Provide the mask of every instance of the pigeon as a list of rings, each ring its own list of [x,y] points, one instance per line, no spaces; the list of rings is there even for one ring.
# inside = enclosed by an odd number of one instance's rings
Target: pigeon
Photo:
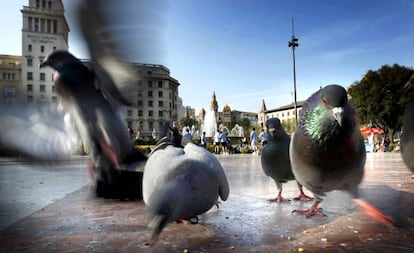
[[[162,137],[150,155],[144,169],[143,182],[143,199],[148,209],[151,219],[149,226],[151,230],[151,243],[155,243],[160,234],[167,224],[174,221],[189,220],[195,218],[199,215],[204,213],[211,209],[214,205],[218,205],[219,196],[223,201],[227,200],[229,193],[229,186],[226,175],[221,164],[214,155],[204,148],[190,142],[183,147],[177,141],[173,141],[165,135],[164,129]],[[169,129],[168,125],[162,128]]]
[[[403,131],[401,137],[401,152],[402,158],[404,162],[408,169],[414,172],[414,97],[411,97],[406,107],[404,114],[402,127]],[[414,76],[413,74],[407,83],[406,82],[405,88],[409,90],[414,90]]]
[[[296,129],[292,137],[290,148],[290,156],[293,173],[297,181],[313,193],[315,197],[315,202],[309,209],[303,210],[294,210],[294,212],[310,217],[314,215],[320,215],[324,216],[322,209],[318,207],[326,193],[335,190],[343,190],[348,192],[357,200],[356,203],[361,207],[370,205],[358,198],[358,185],[362,182],[366,157],[363,138],[355,121],[355,112],[348,99],[346,90],[341,86],[333,84],[325,87],[316,92],[308,98],[302,108],[299,121]]]
[[[266,129],[268,137],[268,141],[262,150],[261,160],[261,164],[265,174],[274,180],[279,191],[277,197],[273,199],[269,199],[270,202],[279,202],[290,201],[282,197],[282,183],[292,180],[295,180],[292,170],[289,155],[290,138],[283,128],[279,119],[277,118],[271,118],[266,121]],[[294,199],[297,200],[310,200],[314,198],[305,195],[302,185],[298,184],[300,195]]]
[[[5,146],[18,151],[24,155],[43,161],[56,161],[72,155],[80,138],[89,151],[89,172],[95,184],[96,195],[113,198],[142,198],[142,182],[143,170],[147,156],[134,148],[122,115],[124,108],[133,104],[136,94],[136,86],[139,76],[131,65],[126,63],[125,55],[134,51],[134,57],[144,57],[151,53],[147,38],[157,34],[152,32],[157,27],[146,23],[152,17],[151,4],[145,1],[133,4],[134,8],[125,8],[125,2],[87,0],[80,2],[77,8],[77,16],[81,31],[89,50],[91,61],[87,65],[66,50],[57,50],[48,55],[41,64],[41,68],[49,67],[55,70],[53,76],[60,110],[51,109],[47,106],[38,106],[30,104],[9,110],[5,109],[0,112],[1,121],[5,122],[0,129],[0,137]],[[129,29],[137,26],[136,34],[141,41],[122,44],[125,40],[124,28]],[[125,11],[129,11],[133,14],[139,13],[138,24],[130,24],[130,20],[125,19]]]

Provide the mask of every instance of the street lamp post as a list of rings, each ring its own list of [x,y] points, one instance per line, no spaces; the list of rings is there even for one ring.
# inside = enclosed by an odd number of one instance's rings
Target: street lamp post
[[[288,46],[292,48],[293,58],[293,72],[294,88],[294,92],[293,90],[294,96],[294,103],[295,121],[295,125],[296,125],[298,120],[297,109],[297,104],[296,85],[296,79],[295,60],[295,48],[299,46],[298,40],[299,39],[295,37],[294,32],[294,26],[293,17],[292,19],[292,35],[291,39],[288,43]]]

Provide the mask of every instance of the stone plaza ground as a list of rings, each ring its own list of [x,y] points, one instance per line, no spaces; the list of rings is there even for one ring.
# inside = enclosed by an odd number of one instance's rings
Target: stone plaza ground
[[[338,191],[330,192],[321,205],[327,216],[306,218],[292,213],[293,209],[308,208],[313,202],[268,203],[267,199],[275,197],[277,192],[275,184],[272,179],[265,176],[260,164],[260,156],[248,154],[242,155],[217,155],[225,170],[230,184],[230,195],[228,200],[220,204],[220,208],[215,207],[200,217],[199,224],[172,223],[165,228],[155,246],[149,247],[148,215],[143,201],[127,201],[99,199],[94,197],[86,171],[86,160],[82,158],[75,159],[63,165],[46,167],[7,160],[0,160],[0,252],[393,252],[414,252],[414,180],[402,161],[399,153],[368,153],[363,182],[360,187],[361,196],[395,221],[395,226],[383,224],[361,213],[347,193]],[[293,181],[284,185],[283,197],[294,198],[298,193],[297,184]]]

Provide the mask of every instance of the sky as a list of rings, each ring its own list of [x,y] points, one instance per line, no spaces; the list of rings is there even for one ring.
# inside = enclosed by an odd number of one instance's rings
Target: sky
[[[399,64],[410,68],[414,68],[414,1],[406,0],[361,1],[357,0],[338,1],[308,0],[287,1],[271,0],[180,0],[168,1],[164,0],[166,8],[162,8],[163,24],[161,34],[163,50],[161,55],[152,62],[145,63],[161,64],[170,69],[170,75],[179,81],[179,95],[183,100],[183,105],[195,108],[197,114],[202,107],[208,111],[213,92],[216,94],[220,112],[227,103],[234,110],[253,112],[259,112],[263,99],[268,109],[273,109],[293,102],[293,60],[292,49],[287,46],[292,34],[292,17],[294,21],[294,32],[299,41],[299,47],[295,48],[297,100],[304,100],[322,86],[334,83],[347,87],[359,80],[369,70],[376,70],[385,65]],[[2,1],[0,11],[0,25],[3,36],[0,42],[0,54],[21,55],[22,5],[28,6],[29,0]],[[63,0],[65,7],[65,15],[71,30],[69,34],[69,51],[79,58],[89,57],[75,20],[74,7],[78,0]]]

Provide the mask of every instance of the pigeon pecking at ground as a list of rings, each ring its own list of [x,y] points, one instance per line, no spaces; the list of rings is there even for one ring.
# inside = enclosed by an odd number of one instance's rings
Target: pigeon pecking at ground
[[[149,38],[158,36],[155,23],[147,24],[158,16],[152,14],[153,2],[143,1],[136,2],[87,0],[80,2],[77,9],[77,18],[92,59],[87,66],[69,52],[61,50],[54,51],[44,60],[40,67],[50,67],[55,70],[54,79],[60,110],[55,110],[50,107],[33,104],[25,104],[11,108],[2,108],[0,114],[2,125],[0,129],[0,138],[4,145],[24,155],[43,161],[58,161],[71,155],[77,147],[78,135],[89,152],[90,162],[90,173],[96,185],[96,192],[98,196],[113,198],[143,198],[141,185],[144,165],[147,159],[144,154],[134,149],[121,112],[136,96],[136,84],[139,78],[136,72],[126,61],[124,56],[128,54],[140,59],[152,53],[156,43],[149,44]],[[131,18],[137,17],[132,24],[126,17],[128,10]],[[128,41],[129,36],[136,36],[138,41]],[[124,29],[133,29],[134,33],[124,31]]]
[[[278,195],[273,199],[269,199],[270,202],[279,202],[290,201],[282,197],[282,183],[292,180],[295,180],[292,170],[289,155],[290,138],[283,128],[279,119],[277,118],[271,118],[266,121],[266,129],[268,136],[268,141],[266,145],[264,145],[261,156],[261,164],[265,174],[274,180],[279,191]],[[314,199],[304,194],[302,185],[298,184],[300,195],[294,199],[297,200],[311,200]]]
[[[402,128],[403,130],[401,137],[401,154],[404,162],[409,169],[414,173],[414,97],[411,97],[406,107],[404,115]],[[407,83],[406,82],[405,88],[411,91],[414,91],[414,76],[413,74]]]
[[[326,193],[335,190],[343,190],[349,192],[364,212],[386,223],[392,222],[379,211],[365,201],[359,198],[358,187],[363,178],[366,155],[363,138],[355,121],[355,112],[348,100],[346,89],[338,85],[329,85],[312,94],[303,105],[296,131],[292,137],[290,148],[290,155],[293,173],[297,181],[303,185],[313,193],[316,199],[313,205],[308,210],[295,210],[294,212],[310,217],[317,214],[324,216],[322,209],[318,207]]]
[[[218,196],[224,201],[229,197],[229,185],[224,171],[220,163],[215,156],[206,149],[193,143],[188,143],[183,147],[172,138],[166,137],[169,129],[169,123],[167,122],[160,137],[162,137],[152,152],[145,166],[143,181],[143,199],[151,216],[151,221],[149,225],[151,229],[151,242],[155,243],[159,235],[167,224],[173,221],[183,220],[197,218],[197,216],[206,212],[215,205],[218,205]]]

